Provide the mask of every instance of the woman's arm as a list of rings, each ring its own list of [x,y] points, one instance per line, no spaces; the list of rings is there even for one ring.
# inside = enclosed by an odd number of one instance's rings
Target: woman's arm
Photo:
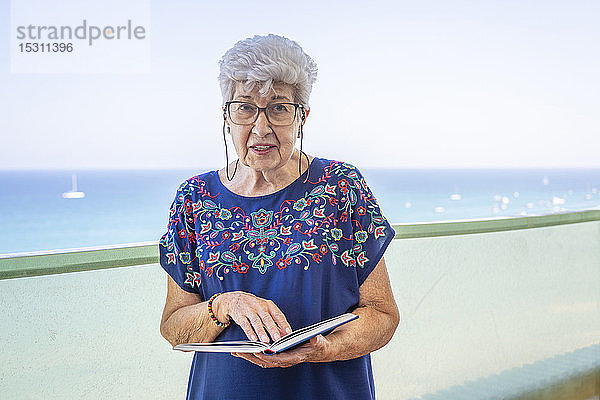
[[[160,331],[163,337],[174,346],[181,343],[204,342],[212,342],[224,329],[211,320],[208,310],[207,301],[202,301],[201,297],[185,291],[168,275],[167,297],[161,321]],[[292,330],[284,315],[272,301],[260,298],[246,292],[228,292],[220,295],[214,300],[212,305],[213,311],[218,320],[224,323],[232,319],[236,323],[242,327],[248,337],[252,340],[260,340],[264,342],[269,342],[269,336],[275,341]]]
[[[181,343],[198,342],[210,342],[214,340],[223,329],[215,324],[209,317],[207,305],[207,301],[203,301],[199,295],[187,292],[180,288],[176,282],[168,275],[166,302],[163,311],[160,328],[161,335],[174,346]]]
[[[337,328],[332,332],[325,336],[320,335],[312,339],[308,343],[291,350],[274,355],[250,354],[235,353],[234,355],[245,359],[263,367],[288,367],[303,362],[326,362],[356,358],[374,351],[382,347],[390,341],[400,320],[399,312],[394,299],[384,258],[382,258],[378,264],[359,288],[359,303],[353,313],[359,315],[359,318]]]

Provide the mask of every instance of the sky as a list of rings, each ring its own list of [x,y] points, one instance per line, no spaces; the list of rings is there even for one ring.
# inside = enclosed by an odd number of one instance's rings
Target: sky
[[[132,2],[56,0],[14,0],[0,0],[0,169],[109,169],[218,168],[224,165],[220,88],[217,81],[219,59],[235,42],[255,34],[276,33],[296,40],[318,65],[319,72],[310,100],[311,113],[305,126],[304,150],[312,155],[351,162],[362,167],[410,168],[527,168],[600,167],[600,51],[600,1],[581,1],[319,1],[283,2],[230,0],[226,2],[137,0]],[[145,23],[146,40],[98,43],[60,61],[65,72],[49,74],[50,65],[17,53],[16,23],[79,25],[84,18],[101,26],[128,20]],[[40,71],[23,73],[26,65]],[[127,64],[127,57],[135,53],[137,58]]]

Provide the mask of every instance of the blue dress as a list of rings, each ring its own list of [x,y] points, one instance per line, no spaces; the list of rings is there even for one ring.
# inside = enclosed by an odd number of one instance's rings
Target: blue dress
[[[380,260],[395,232],[382,215],[375,199],[358,170],[350,164],[315,157],[310,165],[308,182],[303,183],[307,172],[285,188],[272,194],[256,197],[240,196],[227,189],[221,182],[217,170],[190,178],[181,184],[171,207],[167,233],[160,240],[160,264],[182,289],[208,300],[214,293],[241,290],[272,300],[282,310],[293,330],[352,310],[358,305],[359,288]],[[198,353],[194,355],[189,378],[187,399],[375,399],[375,393],[370,354],[350,360],[325,363],[302,363],[289,368],[264,369],[227,353]],[[214,340],[248,340],[241,328],[233,323]]]

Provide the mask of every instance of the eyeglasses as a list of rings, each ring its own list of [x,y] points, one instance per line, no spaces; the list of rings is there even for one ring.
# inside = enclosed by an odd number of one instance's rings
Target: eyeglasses
[[[254,123],[257,119],[261,111],[263,110],[269,123],[275,126],[286,126],[290,125],[294,122],[298,108],[300,108],[304,114],[304,108],[301,104],[295,103],[276,103],[270,104],[263,108],[251,103],[236,101],[225,102],[225,111],[232,122],[237,125],[249,125]]]

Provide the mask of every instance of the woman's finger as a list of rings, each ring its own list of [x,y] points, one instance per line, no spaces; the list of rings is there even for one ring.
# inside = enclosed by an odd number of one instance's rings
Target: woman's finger
[[[290,325],[282,311],[275,305],[275,303],[269,300],[268,302],[270,313],[274,321],[278,326],[283,335],[286,335],[292,332],[291,326]]]
[[[251,324],[254,331],[258,336],[261,342],[268,343],[269,343],[269,337],[267,333],[264,328],[262,320],[258,314],[254,314],[247,317]]]
[[[240,326],[248,338],[250,340],[254,341],[258,340],[258,339],[250,322],[246,316],[242,315],[240,316],[232,316],[234,322]]]
[[[273,301],[257,297],[249,293],[241,292],[230,292],[231,300],[227,306],[228,314],[244,331],[250,340],[258,340],[269,344],[270,338],[274,341],[291,332],[291,328],[285,316]]]
[[[262,360],[257,357],[253,354],[251,353],[231,353],[236,357],[238,357],[244,359],[257,365],[263,368],[265,368],[267,364]]]
[[[275,322],[271,315],[267,312],[263,312],[263,313],[259,315],[269,335],[273,341],[277,340],[282,336],[281,331],[279,327]]]

